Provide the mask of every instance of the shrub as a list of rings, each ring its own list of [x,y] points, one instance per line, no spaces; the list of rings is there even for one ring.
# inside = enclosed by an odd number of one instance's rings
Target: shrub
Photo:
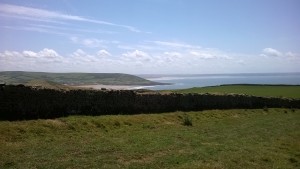
[[[183,125],[186,126],[192,126],[192,119],[186,114],[184,114],[183,121]]]

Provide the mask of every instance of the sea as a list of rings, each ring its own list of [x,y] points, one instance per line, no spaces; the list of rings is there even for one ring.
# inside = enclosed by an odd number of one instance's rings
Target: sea
[[[169,74],[161,75],[157,74],[137,75],[140,77],[153,81],[164,83],[168,83],[170,85],[143,86],[135,88],[143,88],[153,90],[164,90],[179,89],[183,89],[195,87],[200,87],[215,86],[227,84],[255,84],[292,85],[300,85],[300,72],[298,73],[254,73],[232,74],[184,74],[186,75],[181,74],[177,75],[173,74]]]

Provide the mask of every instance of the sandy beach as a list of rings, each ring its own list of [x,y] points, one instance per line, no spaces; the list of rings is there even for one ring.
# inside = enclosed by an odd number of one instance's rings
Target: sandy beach
[[[115,90],[128,90],[139,89],[143,88],[143,86],[139,86],[123,85],[103,85],[99,84],[97,85],[86,85],[74,86],[77,87],[86,88],[90,88],[100,90],[104,88],[106,89]]]

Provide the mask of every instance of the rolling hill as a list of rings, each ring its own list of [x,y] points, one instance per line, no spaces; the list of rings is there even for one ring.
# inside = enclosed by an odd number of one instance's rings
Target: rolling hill
[[[164,83],[155,82],[144,79],[137,76],[127,74],[117,73],[57,73],[35,72],[12,71],[11,71],[0,72],[0,83],[13,84],[26,84],[36,80],[40,80],[50,82],[61,84],[72,85],[95,85],[99,84],[108,85],[142,85],[140,86],[147,85],[161,85]]]

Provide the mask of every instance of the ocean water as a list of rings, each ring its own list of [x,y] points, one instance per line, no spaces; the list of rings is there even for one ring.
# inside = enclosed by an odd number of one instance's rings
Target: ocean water
[[[143,88],[154,90],[181,89],[185,89],[187,88],[198,87],[213,86],[227,84],[275,84],[296,85],[300,85],[300,73],[263,73],[259,74],[213,74],[207,75],[209,74],[199,75],[139,75],[139,76],[147,79],[153,81],[165,83],[172,83],[169,85],[147,86],[141,88]]]

